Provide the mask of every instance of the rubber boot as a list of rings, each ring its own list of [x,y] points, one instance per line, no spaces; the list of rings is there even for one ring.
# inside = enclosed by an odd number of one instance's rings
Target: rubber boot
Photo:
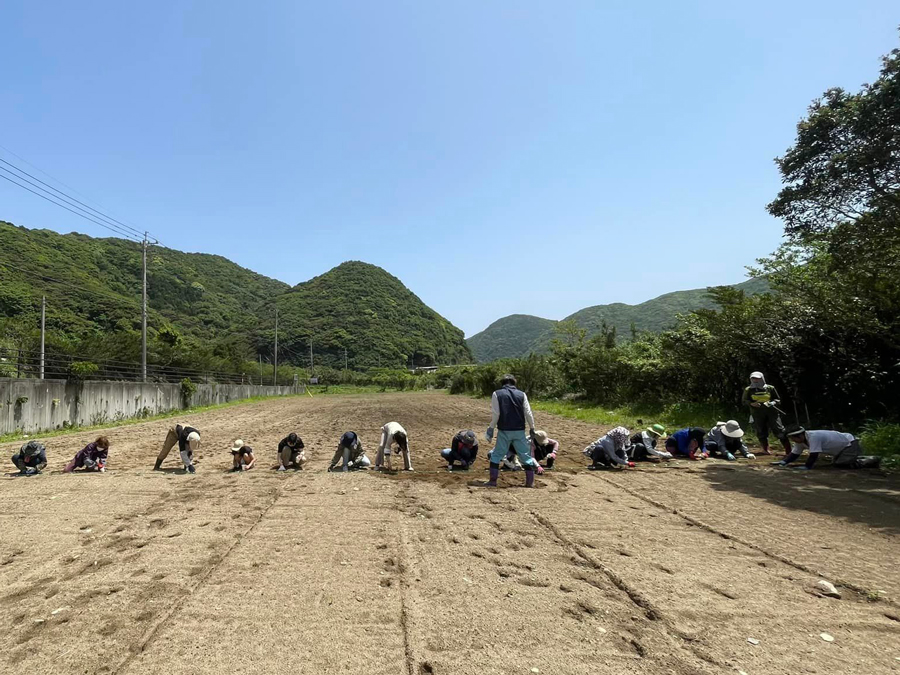
[[[154,470],[157,471],[161,469],[161,465],[162,463],[158,458],[155,463]]]
[[[490,463],[489,476],[490,476],[489,481],[486,485],[490,487],[497,487],[497,481],[499,477],[500,468],[499,464],[492,463]]]
[[[534,483],[535,474],[534,470],[529,468],[525,468],[525,487],[529,488],[533,487]]]

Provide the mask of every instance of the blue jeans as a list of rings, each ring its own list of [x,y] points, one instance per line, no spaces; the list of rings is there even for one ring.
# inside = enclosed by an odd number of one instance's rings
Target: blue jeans
[[[509,431],[507,430],[499,430],[497,435],[496,444],[490,455],[490,462],[494,464],[500,464],[508,452],[511,444],[516,453],[522,466],[529,470],[534,470],[537,463],[531,456],[530,449],[530,444],[527,438],[524,430]]]

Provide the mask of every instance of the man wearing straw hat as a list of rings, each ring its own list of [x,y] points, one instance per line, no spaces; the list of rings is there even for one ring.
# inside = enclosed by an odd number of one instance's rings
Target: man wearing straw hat
[[[711,457],[719,457],[734,462],[736,454],[753,460],[755,456],[750,452],[742,440],[744,433],[736,419],[725,422],[718,422],[707,434],[705,440],[705,448]]]

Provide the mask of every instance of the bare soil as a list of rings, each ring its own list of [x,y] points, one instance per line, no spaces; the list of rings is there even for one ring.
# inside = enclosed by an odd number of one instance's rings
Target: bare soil
[[[772,469],[767,462],[675,462],[624,472],[587,472],[580,450],[604,429],[541,413],[538,424],[563,444],[558,469],[537,479],[538,489],[522,490],[523,473],[503,474],[501,489],[486,489],[485,443],[475,469],[447,474],[438,453],[458,429],[473,428],[481,435],[490,418],[484,401],[424,393],[283,399],[254,403],[184,417],[203,433],[197,475],[183,474],[174,451],[161,473],[150,470],[171,420],[111,429],[110,469],[106,474],[62,475],[63,466],[95,433],[48,439],[49,468],[41,477],[0,479],[0,673],[364,673],[368,674],[613,673],[879,674],[900,672],[900,576],[897,572],[900,483],[877,473],[818,470],[802,475]],[[325,472],[340,433],[355,429],[373,458],[381,424],[399,420],[410,433],[415,473]],[[311,461],[303,472],[275,473],[275,444],[291,430],[302,434]],[[258,468],[242,474],[229,474],[231,441],[240,437],[258,452]],[[840,599],[821,597],[814,588],[819,578],[833,581],[843,593]]]

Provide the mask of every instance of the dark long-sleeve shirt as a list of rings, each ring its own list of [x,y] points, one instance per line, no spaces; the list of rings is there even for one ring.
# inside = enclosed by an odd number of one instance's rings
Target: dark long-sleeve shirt
[[[290,442],[288,437],[286,437],[280,441],[278,447],[278,453],[280,454],[285,447],[289,448],[292,450],[301,450],[305,447],[302,439],[298,436],[296,444],[292,445]]]
[[[175,430],[178,437],[179,452],[185,452],[188,448],[187,439],[190,434],[196,432],[199,436],[199,432],[195,428],[188,426],[182,427],[181,425],[177,425]]]
[[[463,461],[470,462],[476,458],[479,447],[477,441],[471,446],[466,443],[459,432],[452,440],[451,445],[452,452]]]
[[[108,449],[98,447],[96,443],[92,442],[86,446],[75,455],[74,462],[76,467],[84,466],[85,459],[90,459],[96,462],[99,462],[104,465],[107,463],[108,453]]]
[[[44,445],[36,441],[30,441],[22,446],[16,457],[21,460],[24,466],[41,470],[47,465],[46,449]]]

